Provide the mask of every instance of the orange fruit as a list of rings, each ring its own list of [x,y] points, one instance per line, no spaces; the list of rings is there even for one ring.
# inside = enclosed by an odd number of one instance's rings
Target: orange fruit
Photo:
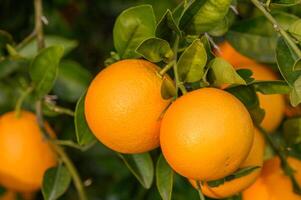
[[[0,195],[0,200],[16,200],[16,196],[17,197],[15,193],[12,191],[8,191],[6,192],[5,193],[5,194],[1,196]]]
[[[255,200],[253,199],[260,200],[300,200],[301,196],[294,193],[292,184],[290,178],[284,174],[284,172],[281,168],[280,161],[278,157],[274,157],[264,163],[264,166],[260,177],[253,185],[243,192],[243,200]],[[295,171],[295,174],[294,174],[299,185],[301,184],[301,161],[296,159],[292,157],[288,157],[288,161]]]
[[[262,81],[265,80],[278,80],[278,76],[268,67],[258,63],[242,55],[233,48],[228,42],[225,42],[220,45],[221,54],[219,55],[232,64],[235,68],[239,69],[244,68],[252,70],[254,79]],[[269,132],[273,132],[280,124],[284,116],[286,105],[284,96],[279,94],[269,95],[265,95],[258,92],[259,102],[260,100],[260,105],[265,111],[265,116],[262,122],[262,126]]]
[[[286,108],[286,104],[284,96],[280,94],[267,95],[257,92],[258,96],[260,105],[265,111],[265,116],[261,124],[268,132],[273,132],[280,124],[284,116],[284,115]],[[253,71],[253,77],[257,80],[278,80],[277,75],[269,68],[260,64],[256,63],[244,63],[246,64],[241,64],[237,67],[242,68],[247,68]]]
[[[201,186],[204,194],[205,195],[209,197],[218,199],[225,198],[232,196],[240,192],[248,187],[255,182],[256,178],[260,175],[261,168],[257,169],[256,169],[249,174],[244,176],[225,183],[219,186],[215,187],[210,187],[206,184]],[[257,166],[261,167],[263,163],[263,159],[265,146],[265,142],[263,137],[260,132],[256,129],[255,128],[255,132],[253,144],[250,152],[246,160],[241,164],[240,168],[250,167],[253,166]],[[194,180],[190,180],[190,181],[195,188],[197,188],[196,182]]]
[[[162,121],[160,136],[160,141],[163,154],[170,165],[176,172],[190,179],[206,181],[220,179],[236,171],[241,164],[247,157],[253,143],[254,129],[249,113],[241,102],[231,94],[219,89],[209,88],[204,88],[190,92],[179,98],[171,105],[165,114]]]
[[[253,63],[255,62],[251,59],[241,54],[235,49],[231,46],[229,42],[225,41],[227,42],[224,42],[219,45],[220,51],[221,52],[216,52],[218,56],[222,57],[235,67],[242,63]]]
[[[160,116],[169,103],[169,100],[164,100],[161,96],[161,89],[162,79],[158,74],[159,67],[147,61],[138,59],[131,59],[117,62],[109,66],[100,72],[95,78],[90,85],[85,100],[85,115],[89,126],[96,137],[106,146],[116,151],[123,153],[142,153],[153,149],[159,146],[159,142]]]
[[[9,189],[20,192],[26,192],[38,190],[41,185],[44,173],[47,169],[56,165],[56,157],[46,140],[42,136],[35,115],[26,111],[21,111],[20,115],[17,119],[15,112],[10,112],[5,114],[0,117],[0,184]],[[53,134],[53,132],[47,124],[47,130]]]

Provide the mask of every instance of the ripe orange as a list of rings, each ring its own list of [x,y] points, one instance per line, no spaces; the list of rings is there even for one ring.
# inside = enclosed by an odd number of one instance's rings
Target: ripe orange
[[[209,197],[219,199],[229,197],[234,195],[240,192],[248,187],[253,183],[254,183],[256,179],[260,174],[261,169],[257,169],[245,176],[233,180],[225,183],[217,187],[210,187],[206,184],[202,186],[202,190],[205,195]],[[256,129],[255,128],[255,132],[253,144],[250,152],[246,160],[241,164],[240,168],[250,167],[253,166],[257,166],[261,167],[263,163],[263,159],[265,146],[265,142],[263,137],[260,132]],[[190,180],[190,181],[196,189],[197,187],[196,182],[192,180]]]
[[[292,184],[289,177],[285,175],[280,165],[280,161],[278,157],[274,157],[264,163],[264,166],[260,177],[253,185],[243,192],[243,200],[255,200],[253,199],[260,200],[300,200],[301,196],[294,193],[293,190]],[[301,182],[301,161],[289,156],[288,161],[295,171],[295,176],[297,181],[300,186]]]
[[[161,89],[162,79],[158,74],[158,67],[148,61],[136,59],[130,59],[117,62],[109,66],[99,73],[89,86],[85,101],[85,115],[89,126],[94,134],[103,144],[116,151],[123,153],[142,153],[153,149],[159,146],[160,115],[167,106],[169,102],[161,97]]]
[[[255,62],[251,59],[241,54],[232,47],[229,42],[224,42],[219,45],[220,51],[221,52],[217,52],[217,55],[223,58],[236,67],[237,66],[242,63],[253,63]]]
[[[258,63],[242,55],[233,48],[228,42],[224,42],[224,43],[220,45],[221,54],[219,55],[231,63],[235,68],[239,69],[244,68],[252,70],[253,76],[256,80],[278,80],[277,75],[268,67]],[[284,116],[286,106],[284,96],[279,94],[271,95],[265,95],[258,92],[258,95],[261,107],[265,110],[265,117],[262,122],[262,126],[269,132],[273,132],[280,124]]]
[[[20,192],[26,192],[38,190],[41,185],[44,172],[49,168],[56,165],[56,159],[55,155],[41,134],[35,115],[26,111],[22,111],[18,119],[15,112],[10,112],[5,114],[0,117],[0,184],[9,189]],[[47,128],[49,132],[53,132],[47,124]]]
[[[206,181],[222,178],[234,172],[246,158],[251,148],[253,142],[254,130],[251,118],[248,112],[242,103],[236,98],[230,94],[222,90],[211,88],[204,88],[190,92],[176,100],[168,109],[163,118],[161,128],[160,141],[163,154],[170,165],[176,172],[190,179]]]

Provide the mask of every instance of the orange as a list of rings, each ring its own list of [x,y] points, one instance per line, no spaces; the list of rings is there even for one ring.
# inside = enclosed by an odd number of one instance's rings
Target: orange
[[[232,64],[235,68],[239,69],[244,68],[252,70],[254,79],[262,81],[265,80],[278,80],[278,78],[274,71],[272,71],[269,67],[259,64],[252,60],[242,55],[233,48],[228,42],[225,42],[220,45],[221,54],[219,55]],[[286,104],[285,101],[284,96],[279,94],[271,95],[265,95],[258,92],[259,102],[260,100],[260,105],[265,111],[265,116],[262,122],[262,126],[269,132],[273,132],[280,124],[284,116]]]
[[[253,63],[255,62],[251,59],[241,54],[231,46],[229,42],[225,41],[227,42],[224,42],[219,45],[220,51],[221,52],[217,52],[217,55],[223,58],[236,67],[237,66],[242,63]]]
[[[56,165],[56,159],[55,155],[45,139],[42,137],[35,115],[26,111],[22,111],[18,119],[15,112],[10,112],[5,114],[0,117],[0,184],[9,189],[20,192],[26,192],[38,190],[40,188],[42,181],[44,172],[49,168]],[[47,124],[48,132],[53,132]]]
[[[219,89],[209,88],[204,88],[190,92],[176,100],[169,108],[163,118],[161,128],[160,141],[163,154],[170,165],[176,172],[190,179],[206,181],[220,179],[236,171],[249,154],[253,142],[254,132],[254,128],[249,113],[241,102],[231,94]]]
[[[249,174],[240,178],[235,179],[231,181],[225,183],[217,187],[210,187],[206,184],[202,186],[202,190],[205,195],[209,197],[219,199],[229,197],[234,195],[240,192],[248,187],[253,183],[254,183],[256,179],[260,174],[261,169],[256,169]],[[250,152],[247,158],[242,164],[240,168],[255,166],[261,167],[263,163],[263,160],[265,145],[264,139],[260,132],[256,129],[255,128],[255,132],[253,144]],[[197,187],[196,182],[191,180],[190,181],[196,189]]]
[[[142,153],[153,149],[159,146],[159,142],[160,116],[169,103],[169,101],[165,100],[161,97],[161,89],[162,79],[158,74],[159,67],[145,60],[133,59],[116,62],[100,72],[95,78],[90,85],[85,100],[85,115],[89,126],[96,137],[106,146],[116,151],[123,153]]]
[[[264,166],[260,177],[253,185],[243,192],[243,200],[255,200],[253,199],[260,200],[300,200],[301,196],[294,193],[293,190],[292,184],[289,177],[285,175],[283,170],[282,170],[280,165],[280,161],[278,157],[274,157],[264,163]],[[299,185],[301,184],[301,161],[296,159],[292,157],[288,157],[288,161],[295,171],[295,174],[294,174]]]

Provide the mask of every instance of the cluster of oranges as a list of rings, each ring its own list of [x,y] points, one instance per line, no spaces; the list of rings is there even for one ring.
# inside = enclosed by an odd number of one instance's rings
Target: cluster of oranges
[[[159,68],[155,64],[139,59],[129,59],[116,62],[99,73],[89,86],[85,100],[85,114],[88,125],[97,138],[106,146],[118,152],[131,154],[149,151],[160,146],[165,159],[174,170],[185,177],[196,187],[196,181],[200,181],[203,193],[207,196],[219,199],[234,195],[244,190],[243,199],[270,200],[286,199],[287,195],[294,196],[296,200],[301,198],[293,193],[292,185],[288,177],[284,175],[280,167],[279,161],[276,157],[264,163],[265,142],[261,134],[254,126],[248,111],[237,98],[223,90],[216,88],[202,88],[187,93],[173,101],[161,98],[161,86],[164,78],[169,78],[167,74],[162,77],[159,72]],[[221,45],[221,52],[220,56],[227,60],[236,68],[246,68],[252,70],[255,80],[277,80],[277,75],[269,68],[241,55],[232,48],[227,42]],[[268,95],[258,94],[261,107],[265,110],[265,117],[261,125],[268,131],[272,132],[277,128],[283,119],[285,108],[285,98],[281,95]],[[242,168],[254,166],[259,167],[247,175],[233,180],[216,187],[210,187],[206,182],[223,178]],[[293,168],[298,172],[301,164],[297,159],[290,158]],[[301,179],[297,172],[297,179],[301,184]],[[279,183],[286,186],[274,186]],[[252,198],[255,192],[258,198]],[[277,196],[273,191],[277,189]]]
[[[13,200],[17,199],[17,192],[22,194],[23,199],[30,200],[34,198],[34,192],[40,189],[44,173],[47,169],[56,165],[56,157],[46,140],[42,135],[39,128],[35,114],[25,111],[21,111],[17,117],[17,112],[11,112],[4,114],[0,117],[0,181],[0,185],[5,187],[8,191],[4,196],[0,197],[1,200]],[[48,124],[46,124],[46,128],[54,137],[54,133]]]

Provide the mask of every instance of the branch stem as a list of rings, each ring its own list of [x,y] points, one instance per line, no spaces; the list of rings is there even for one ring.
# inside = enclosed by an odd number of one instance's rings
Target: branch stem
[[[44,36],[43,31],[42,14],[43,13],[42,4],[42,0],[34,0],[35,19],[35,31],[37,39],[37,47],[39,50],[44,48],[45,46]]]
[[[161,69],[159,73],[161,77],[162,76],[167,72],[167,71],[173,67],[175,61],[174,60],[168,63],[168,64],[164,66],[165,67]]]
[[[31,33],[29,34],[31,35],[29,35],[16,46],[16,49],[19,50],[21,49],[34,39],[36,36],[36,32],[35,30]]]
[[[205,196],[204,196],[201,188],[200,181],[196,181],[198,193],[199,194],[200,200],[205,200]]]
[[[21,94],[16,103],[15,108],[16,117],[18,118],[20,117],[20,113],[22,108],[23,103],[27,96],[32,92],[33,88],[34,87],[29,86],[31,87],[29,87]]]
[[[287,33],[275,19],[266,9],[262,3],[257,0],[251,0],[251,1],[265,16],[273,25],[273,26],[277,32],[279,32],[281,35],[292,49],[296,54],[297,56],[301,58],[301,51],[289,34]]]

